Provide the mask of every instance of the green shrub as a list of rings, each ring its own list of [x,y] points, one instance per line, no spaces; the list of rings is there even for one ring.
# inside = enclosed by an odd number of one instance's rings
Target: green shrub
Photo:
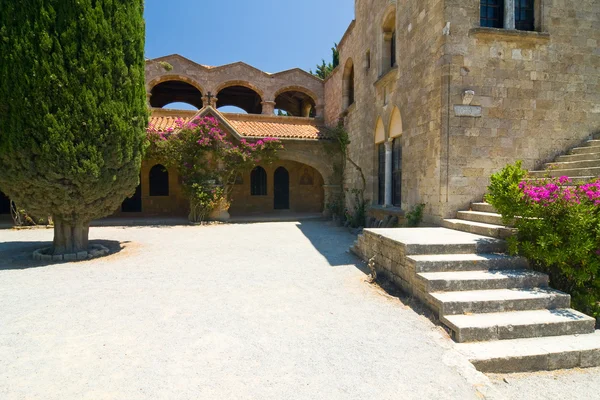
[[[421,223],[423,219],[423,214],[426,204],[421,203],[423,204],[418,204],[413,207],[412,210],[405,215],[406,219],[406,225],[409,227],[418,227]]]
[[[487,199],[502,215],[505,221],[512,220],[519,233],[509,239],[509,250],[511,254],[524,256],[529,260],[532,268],[548,273],[553,287],[571,294],[573,307],[596,318],[600,316],[600,206],[600,181],[574,186],[567,177],[541,179],[534,182],[521,180],[525,176],[518,163],[509,166],[493,176]]]

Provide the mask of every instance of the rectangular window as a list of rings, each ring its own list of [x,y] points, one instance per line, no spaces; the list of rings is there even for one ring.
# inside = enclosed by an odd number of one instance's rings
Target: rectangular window
[[[383,143],[378,145],[378,205],[384,205],[385,201],[385,146]]]
[[[402,149],[401,138],[396,138],[393,142],[392,165],[392,201],[394,206],[401,207],[402,172]]]
[[[480,7],[480,24],[482,27],[499,28],[503,28],[504,10],[504,0],[481,0]]]
[[[534,4],[535,0],[515,0],[515,27],[517,30],[530,31],[535,31],[535,21]]]

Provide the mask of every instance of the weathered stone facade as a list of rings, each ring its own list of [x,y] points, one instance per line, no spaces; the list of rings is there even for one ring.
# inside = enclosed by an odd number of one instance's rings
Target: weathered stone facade
[[[600,128],[600,2],[593,0],[536,1],[535,32],[480,27],[480,0],[356,0],[356,16],[340,43],[340,65],[325,83],[326,124],[332,125],[342,116],[352,141],[350,153],[368,175],[367,194],[375,204],[378,200],[378,163],[376,142],[387,141],[394,133],[392,118],[396,108],[401,114],[402,170],[402,208],[406,210],[419,203],[426,203],[426,217],[431,223],[450,216],[484,194],[490,175],[508,163],[522,158],[525,168],[534,168],[585,139]],[[349,64],[354,66],[354,105],[343,104],[348,97],[345,87]],[[395,67],[389,58],[389,39],[395,38]],[[347,185],[357,186],[358,176],[348,168]],[[379,119],[384,130],[383,137],[376,134]],[[472,99],[464,93],[469,90],[475,92]]]

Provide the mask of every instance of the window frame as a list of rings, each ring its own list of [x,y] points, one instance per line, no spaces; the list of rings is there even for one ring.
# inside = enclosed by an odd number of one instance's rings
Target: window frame
[[[396,207],[401,207],[402,199],[402,144],[401,137],[398,137],[393,140],[392,147],[392,205]]]
[[[268,182],[266,170],[262,166],[257,166],[251,171],[250,178],[250,196],[268,196],[267,184]]]

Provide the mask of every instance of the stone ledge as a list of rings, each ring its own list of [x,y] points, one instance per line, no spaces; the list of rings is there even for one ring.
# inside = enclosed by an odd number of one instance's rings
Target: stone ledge
[[[469,36],[479,39],[490,40],[517,41],[529,43],[547,43],[550,39],[550,34],[546,32],[527,31],[492,28],[479,27],[477,28],[472,28],[469,32]]]
[[[33,252],[33,259],[39,261],[56,262],[86,260],[105,256],[109,254],[110,250],[104,246],[99,244],[94,244],[89,246],[88,251],[82,251],[77,253],[73,253],[61,255],[46,254],[52,249],[51,247],[39,249]]]

